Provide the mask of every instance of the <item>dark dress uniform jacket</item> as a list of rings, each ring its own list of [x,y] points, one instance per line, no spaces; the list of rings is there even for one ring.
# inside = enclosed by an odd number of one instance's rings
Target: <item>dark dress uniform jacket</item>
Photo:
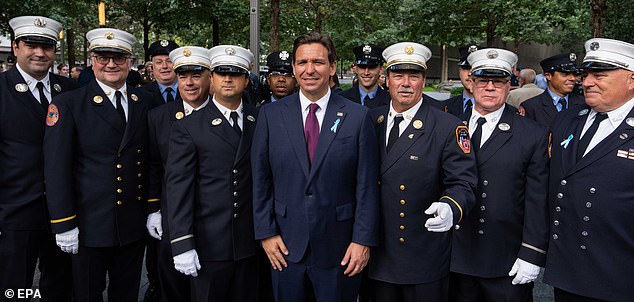
[[[44,178],[44,169],[42,144],[45,131],[46,111],[29,90],[22,92],[16,91],[16,85],[26,83],[16,67],[9,71],[0,74],[0,233],[3,229],[24,230],[40,230],[48,228],[48,219],[46,211],[46,205],[42,197],[45,189]],[[52,100],[61,93],[77,88],[77,84],[72,80],[49,73]],[[55,87],[61,88],[58,92]]]
[[[255,255],[256,243],[253,232],[252,180],[250,157],[250,150],[255,124],[256,112],[254,107],[244,102],[242,138],[236,133],[211,99],[206,107],[175,123],[171,130],[166,171],[167,207],[171,242],[173,256],[195,248],[201,261],[234,261]]]
[[[379,245],[373,249],[368,272],[370,278],[386,282],[400,284],[418,284],[436,281],[448,275],[451,244],[451,231],[441,233],[429,232],[424,225],[426,220],[432,217],[423,213],[432,203],[440,200],[450,205],[454,216],[454,224],[465,218],[475,201],[473,190],[477,181],[475,157],[471,150],[462,151],[457,138],[458,127],[466,131],[460,120],[431,106],[424,101],[412,121],[397,140],[388,154],[386,150],[386,134],[388,107],[377,108],[374,113],[377,117],[377,131],[381,161],[380,172],[380,201],[381,224]],[[422,121],[422,126],[417,130],[414,126],[415,121]]]
[[[391,99],[389,92],[379,87],[376,94],[374,98],[371,99],[364,105],[371,109],[389,104]],[[350,88],[341,92],[338,94],[356,103],[361,104],[361,96],[358,85],[355,85]]]
[[[444,101],[443,111],[447,112],[455,116],[460,116],[463,114],[464,104],[463,94],[459,94],[461,95],[454,96]]]
[[[61,233],[79,227],[80,233],[79,237],[80,245],[91,247],[108,247],[124,245],[145,238],[147,232],[145,225],[147,214],[146,196],[147,148],[147,114],[151,95],[140,89],[127,86],[128,120],[125,128],[115,108],[97,82],[94,80],[86,86],[72,92],[63,94],[53,101],[59,111],[59,119],[55,125],[47,128],[44,141],[45,159],[45,170],[48,204],[53,233]]]
[[[517,114],[517,109],[507,104],[493,133],[476,153],[479,180],[476,193],[476,204],[472,211],[454,231],[451,268],[452,272],[487,278],[506,277],[517,257],[536,265],[544,267],[548,240],[548,229],[549,219],[546,187],[548,186],[548,144],[549,134],[546,128]],[[470,110],[463,118],[468,123],[471,114]],[[505,123],[509,129],[503,130],[499,127]]]
[[[634,224],[632,220],[634,213],[634,188],[632,184],[634,176],[634,128],[631,124],[634,117],[634,110],[630,111],[621,124],[608,136],[577,162],[576,157],[580,134],[588,115],[588,105],[564,112],[552,125],[552,156],[550,170],[549,200],[551,205],[552,224],[544,280],[550,285],[575,294],[598,299],[613,301],[632,301],[634,284],[634,280],[631,276],[634,269]],[[573,135],[568,145],[563,142]]]
[[[553,102],[552,98],[546,89],[544,93],[524,101],[520,106],[520,110],[524,110],[524,115],[544,126],[549,127],[559,112]],[[572,93],[568,95],[568,110],[578,111],[578,106],[585,105],[585,97]]]
[[[150,109],[157,107],[166,103],[165,99],[164,99],[159,87],[158,83],[154,81],[155,82],[150,82],[140,87],[143,89],[153,94],[153,99],[152,97],[151,101]],[[175,101],[182,101],[182,97],[181,99],[180,94],[177,89],[175,92],[176,96],[175,97]],[[182,103],[181,106],[182,108]]]
[[[371,247],[377,243],[378,209],[376,136],[367,109],[331,91],[321,129],[311,169],[309,166],[299,94],[295,93],[277,102],[261,107],[253,145],[252,156],[254,183],[254,203],[255,237],[259,240],[280,234],[289,252],[286,260],[296,263],[303,259],[310,244],[311,256],[310,261],[315,267],[332,269],[339,266],[351,241]]]

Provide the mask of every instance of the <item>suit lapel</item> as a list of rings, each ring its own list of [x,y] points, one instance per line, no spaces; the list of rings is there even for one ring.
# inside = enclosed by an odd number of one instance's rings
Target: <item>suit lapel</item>
[[[182,100],[178,100],[180,101],[175,101],[174,104],[168,104],[168,109],[169,119],[172,123],[178,120],[179,119],[175,117],[179,111],[182,115],[181,119],[182,118],[184,117],[184,108]]]
[[[220,137],[221,141],[225,141],[227,143],[235,150],[237,149],[240,143],[240,138],[224,116],[216,106],[214,102],[210,99],[208,103],[204,109],[209,116],[207,122],[209,123],[211,132]]]
[[[386,146],[386,136],[387,118],[389,111],[389,107],[387,107],[378,117],[380,121],[376,129],[378,137],[380,162],[382,163],[385,159],[387,157]]]
[[[429,109],[429,105],[424,102],[423,103],[408,126],[396,141],[387,155],[381,165],[381,174],[385,173],[388,169],[394,165],[403,155],[425,132],[427,125],[430,121],[426,119]],[[422,127],[416,129],[413,124],[417,121],[422,121]]]
[[[125,129],[122,125],[120,118],[115,108],[112,104],[110,100],[95,80],[92,80],[89,84],[88,92],[89,101],[92,105],[95,112],[120,134],[124,134]]]
[[[123,149],[128,143],[132,138],[139,127],[139,123],[147,123],[147,120],[142,118],[143,112],[141,101],[136,93],[135,94],[136,89],[132,87],[127,87],[128,113],[128,118],[125,129],[124,136],[120,145],[119,151],[123,150]]]
[[[501,116],[500,120],[489,138],[476,153],[478,164],[482,164],[488,160],[512,137],[514,112],[510,107],[509,109],[507,104]],[[507,130],[501,130],[499,126],[505,124],[509,126]]]
[[[15,95],[15,99],[20,103],[26,107],[38,120],[44,121],[46,113],[40,104],[30,91],[26,82],[21,75],[17,69],[18,68],[14,68],[6,73],[8,79],[9,87],[6,87],[11,90],[11,93]],[[26,85],[26,91],[22,92],[16,90],[17,85]]]
[[[254,130],[256,121],[255,116],[255,107],[252,106],[243,102],[243,121],[242,134],[238,148],[237,153],[235,157],[234,164],[236,164],[247,154],[250,149]]]
[[[544,112],[548,120],[552,120],[557,113],[558,113],[557,109],[553,103],[552,99],[549,94],[547,90],[542,94],[541,100],[542,104],[542,109]]]
[[[345,120],[346,114],[345,107],[345,103],[341,102],[332,92],[329,101],[321,127],[318,141],[314,156],[310,174],[308,181],[308,183],[318,169],[324,158],[332,142],[339,132]]]
[[[291,96],[283,103],[286,107],[284,114],[282,116],[284,128],[286,129],[288,137],[302,167],[304,173],[307,179],[309,175],[308,158],[304,133],[304,129],[301,106],[298,93],[296,93]]]

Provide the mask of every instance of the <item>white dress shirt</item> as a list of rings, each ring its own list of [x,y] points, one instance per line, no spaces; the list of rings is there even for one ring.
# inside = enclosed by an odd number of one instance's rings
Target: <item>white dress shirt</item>
[[[42,82],[44,85],[44,93],[47,98],[49,103],[51,102],[51,87],[49,73],[47,72],[45,77],[41,80],[37,80],[28,74],[20,68],[19,64],[15,64],[15,66],[19,72],[26,82],[28,86],[30,91],[37,101],[41,103],[39,91],[36,86],[38,82]]]
[[[238,125],[241,130],[243,129],[243,104],[241,99],[239,106],[234,110],[232,110],[222,105],[216,100],[214,95],[213,100],[213,102],[220,111],[225,118],[229,123],[229,125],[233,126],[233,122],[231,118],[230,117],[231,112],[235,111],[238,115],[237,122],[238,120]]]
[[[209,102],[210,98],[208,97],[206,101],[202,104],[199,107],[195,108],[183,100],[183,104],[185,116],[187,116],[194,112],[195,111],[197,111],[205,107]]]
[[[319,125],[320,130],[321,128],[331,93],[331,90],[329,88],[328,91],[325,95],[315,102],[320,108],[315,112]],[[307,117],[309,113],[309,105],[313,103],[303,94],[300,89],[299,96],[300,104],[302,112],[302,117],[304,128],[305,126]]]
[[[386,140],[385,145],[387,146],[389,134],[391,130],[394,125],[394,117],[400,114],[405,118],[401,122],[399,126],[399,137],[409,125],[422,104],[422,98],[418,103],[409,109],[403,112],[399,113],[396,112],[393,107],[392,102],[390,102],[390,108],[387,119],[386,136]]]
[[[583,156],[584,156],[604,139],[612,133],[623,121],[634,106],[634,98],[633,98],[618,108],[608,112],[607,111],[608,117],[600,123],[596,133],[592,138]],[[597,113],[593,108],[588,115],[580,136],[579,141],[592,124],[597,114]]]
[[[473,107],[472,110],[471,117],[469,121],[469,133],[471,137],[477,128],[477,121],[480,117],[484,117],[487,121],[482,126],[482,134],[480,142],[480,147],[489,139],[492,133],[495,129],[502,115],[505,106],[501,106],[498,110],[487,114],[483,116],[479,113]]]
[[[96,80],[98,84],[104,92],[109,99],[115,109],[117,108],[116,103],[116,97],[115,95],[116,91],[121,91],[122,95],[121,103],[124,110],[125,116],[127,122],[129,116],[128,111],[127,87],[127,85],[125,82],[122,87],[118,90],[108,86],[98,80]]]

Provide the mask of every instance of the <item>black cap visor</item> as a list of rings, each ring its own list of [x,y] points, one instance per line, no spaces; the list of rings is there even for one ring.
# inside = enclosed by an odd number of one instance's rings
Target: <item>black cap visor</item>
[[[23,36],[19,38],[16,40],[29,44],[40,44],[50,46],[55,46],[57,45],[57,41],[53,39],[45,37],[39,36]]]
[[[478,69],[480,70],[473,71],[471,72],[472,76],[483,77],[507,77],[512,76],[508,72],[497,69]]]
[[[389,67],[387,71],[394,71],[409,70],[420,71],[424,72],[427,70],[425,68],[419,65],[410,63],[398,63],[400,64],[395,64]]]
[[[221,65],[214,67],[213,71],[214,73],[237,74],[249,74],[248,70],[246,70],[240,67],[229,65]]]
[[[194,71],[199,71],[210,70],[207,67],[199,65],[184,65],[177,67],[175,70],[176,73],[182,73]]]
[[[590,61],[586,61],[582,63],[581,68],[581,69],[586,70],[611,70],[620,69],[621,67],[611,64],[602,62]]]

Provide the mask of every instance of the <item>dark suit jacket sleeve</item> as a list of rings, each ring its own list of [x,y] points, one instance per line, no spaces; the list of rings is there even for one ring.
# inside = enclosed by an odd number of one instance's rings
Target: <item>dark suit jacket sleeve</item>
[[[273,194],[274,190],[273,184],[272,173],[269,160],[269,140],[267,112],[267,106],[261,107],[258,115],[258,119],[253,137],[251,153],[251,159],[253,179],[253,202],[255,239],[260,240],[268,238],[279,234],[279,229],[275,219]]]
[[[544,267],[545,263],[549,236],[549,218],[547,190],[549,178],[549,161],[548,154],[549,134],[545,129],[538,134],[534,134],[536,137],[537,145],[526,170],[526,189],[522,244],[519,252],[518,257],[533,264]]]
[[[461,124],[456,124],[451,133],[449,133],[446,140],[442,158],[442,162],[444,190],[439,200],[447,203],[451,206],[454,217],[454,224],[458,224],[468,213],[475,203],[475,197],[474,193],[477,182],[477,172],[475,156],[472,149],[468,154],[459,146],[457,130],[458,127],[465,127]]]
[[[160,125],[161,120],[159,116],[160,112],[161,111],[151,110],[148,114],[149,156],[148,199],[148,208],[149,214],[160,210],[160,202],[164,172],[163,164],[160,153],[159,146],[156,135],[157,135],[157,129]]]
[[[73,166],[74,130],[75,132],[74,119],[71,112],[64,101],[55,102],[49,108],[57,107],[59,120],[53,126],[47,127],[45,134],[43,147],[44,151],[44,170],[46,182],[47,204],[51,221],[52,233],[62,233],[77,227],[77,219],[75,205],[76,198],[75,193],[73,171]]]
[[[166,175],[166,185],[167,199],[171,202],[167,203],[168,221],[172,251],[173,255],[178,255],[195,248],[195,243],[193,235],[194,217],[196,189],[196,181],[197,155],[195,146],[192,138],[183,124],[184,120],[182,120],[173,124],[170,135],[169,149],[165,171]]]
[[[357,168],[357,176],[355,221],[353,231],[352,241],[356,243],[368,246],[374,246],[377,244],[378,228],[378,168],[379,159],[378,157],[377,138],[375,134],[374,124],[366,107],[364,109],[364,116],[361,127],[359,138],[359,152]]]

